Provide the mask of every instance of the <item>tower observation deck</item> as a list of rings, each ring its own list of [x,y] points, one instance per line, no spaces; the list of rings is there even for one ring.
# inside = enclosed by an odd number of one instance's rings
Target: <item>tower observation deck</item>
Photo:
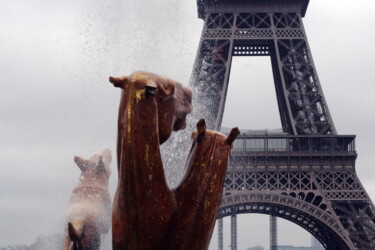
[[[205,16],[210,13],[224,13],[222,12],[231,13],[253,12],[262,13],[276,12],[285,13],[297,13],[304,17],[310,0],[197,0],[198,10],[198,17],[204,19]]]

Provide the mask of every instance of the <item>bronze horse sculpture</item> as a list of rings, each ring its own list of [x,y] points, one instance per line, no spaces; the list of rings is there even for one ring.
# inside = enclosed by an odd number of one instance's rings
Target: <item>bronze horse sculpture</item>
[[[129,76],[116,78],[110,77],[110,82],[122,89],[118,120],[117,156],[118,168],[118,184],[113,203],[112,220],[112,233],[113,249],[149,250],[154,249],[176,250],[181,249],[207,249],[212,233],[217,213],[217,209],[221,199],[223,186],[231,144],[239,133],[237,128],[233,129],[228,137],[216,132],[206,130],[205,120],[200,120],[197,125],[197,132],[193,133],[194,141],[190,151],[186,168],[186,173],[179,186],[172,191],[166,183],[160,151],[160,145],[167,140],[173,131],[184,129],[186,125],[186,115],[191,112],[191,91],[185,88],[177,82],[151,73],[141,72],[136,72]]]

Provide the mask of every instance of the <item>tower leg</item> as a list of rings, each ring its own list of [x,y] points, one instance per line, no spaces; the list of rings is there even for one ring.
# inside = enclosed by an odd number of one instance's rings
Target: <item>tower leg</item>
[[[270,215],[270,250],[277,250],[277,217],[272,215]]]
[[[222,218],[217,220],[218,224],[218,250],[223,250],[223,220]]]
[[[237,220],[236,215],[232,215],[231,218],[231,250],[237,250]]]

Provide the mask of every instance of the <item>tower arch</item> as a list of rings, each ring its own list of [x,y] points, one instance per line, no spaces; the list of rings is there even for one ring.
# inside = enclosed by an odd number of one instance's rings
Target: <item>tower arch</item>
[[[319,240],[326,249],[351,249],[348,239],[345,235],[345,231],[338,220],[327,211],[312,204],[293,197],[280,194],[275,194],[253,193],[242,192],[234,195],[227,195],[223,197],[221,206],[218,213],[218,219],[234,215],[252,213],[271,215],[285,219],[303,228]]]

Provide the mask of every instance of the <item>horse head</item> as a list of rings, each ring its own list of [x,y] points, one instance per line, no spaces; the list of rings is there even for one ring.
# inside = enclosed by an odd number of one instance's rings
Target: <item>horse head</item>
[[[109,178],[111,174],[110,165],[112,158],[110,149],[104,149],[100,154],[96,154],[91,157],[87,160],[81,157],[77,156],[73,157],[75,162],[81,171],[81,174],[79,182],[82,185],[100,186],[107,187],[108,185]]]
[[[184,129],[186,126],[186,117],[192,110],[191,99],[192,101],[192,91],[184,87],[179,83],[170,79],[151,73],[142,72],[133,72],[130,76],[116,77],[110,77],[109,81],[116,87],[122,88],[128,96],[124,99],[131,99],[130,93],[132,92],[134,97],[137,100],[148,97],[154,98],[156,102],[157,106],[159,140],[160,145],[165,142],[170,136],[172,132]],[[135,91],[130,91],[135,88]]]

